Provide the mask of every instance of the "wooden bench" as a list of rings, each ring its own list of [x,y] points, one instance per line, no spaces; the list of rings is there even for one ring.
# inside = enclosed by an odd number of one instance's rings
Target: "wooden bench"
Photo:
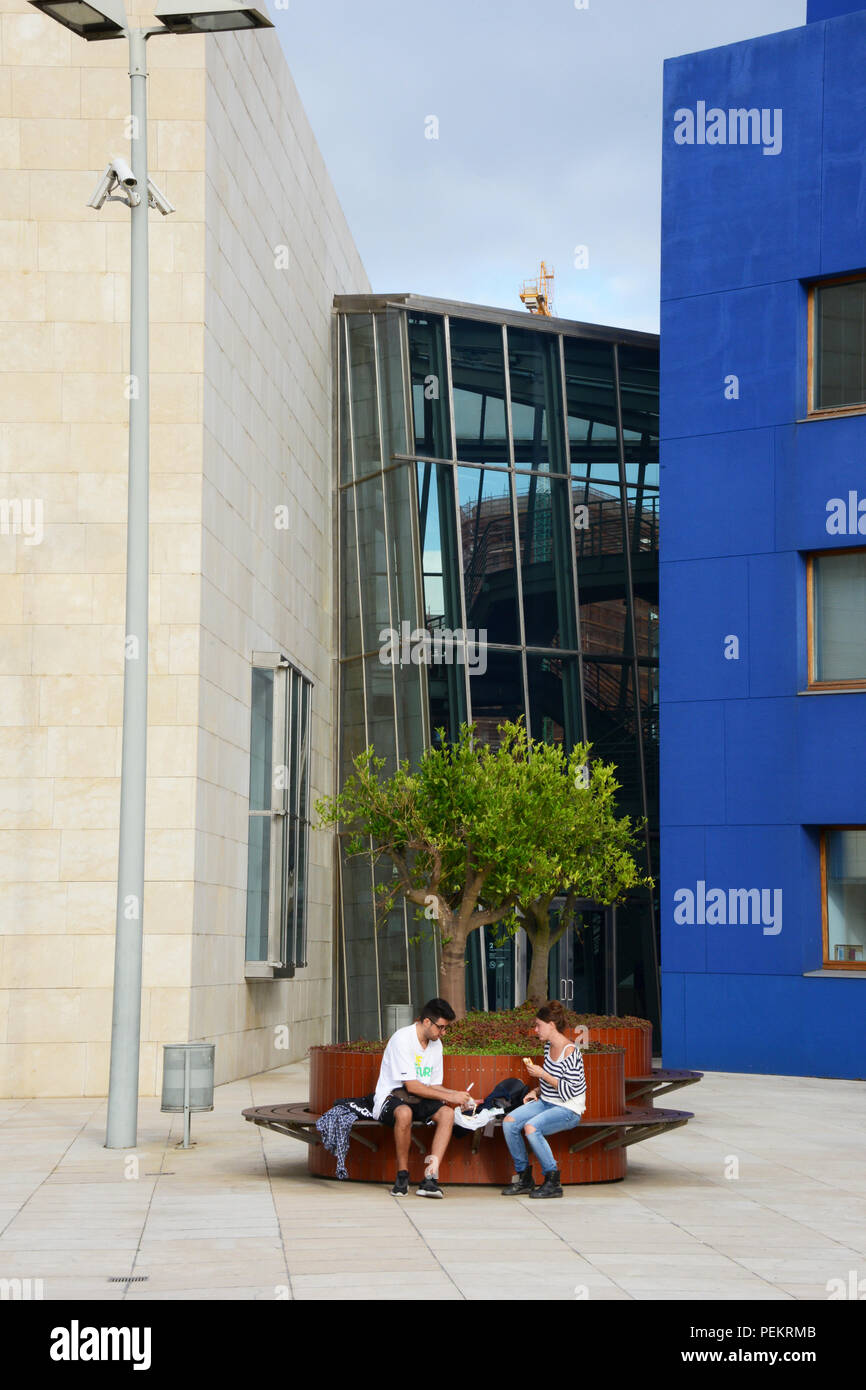
[[[624,1148],[686,1124],[694,1115],[690,1112],[650,1108],[632,1108],[624,1114],[581,1121],[578,1139],[568,1148],[571,1154],[603,1141],[604,1149]],[[252,1107],[241,1112],[247,1121],[293,1138],[312,1146],[320,1145],[321,1139],[315,1127],[319,1114],[308,1109],[306,1102]],[[350,1138],[375,1154],[380,1147],[369,1135],[368,1130],[384,1131],[378,1121],[360,1117],[353,1124]],[[427,1127],[416,1121],[412,1127],[412,1143],[425,1155],[427,1150],[414,1130]],[[484,1130],[472,1132],[472,1151],[477,1154]],[[501,1127],[501,1117],[492,1122]]]
[[[641,1100],[647,1101],[651,1104],[657,1098],[680,1088],[697,1083],[703,1078],[703,1073],[694,1071],[658,1068],[654,1068],[648,1075],[625,1078],[626,1098],[629,1105]]]

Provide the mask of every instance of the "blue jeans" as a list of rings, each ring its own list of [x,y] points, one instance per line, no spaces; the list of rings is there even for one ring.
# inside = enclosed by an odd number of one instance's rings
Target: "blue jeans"
[[[539,1159],[544,1175],[557,1169],[557,1164],[545,1135],[551,1134],[576,1127],[580,1122],[581,1116],[567,1108],[540,1100],[535,1100],[519,1107],[504,1118],[502,1127],[507,1146],[514,1160],[515,1171],[520,1174],[530,1166],[523,1133],[524,1127],[529,1123],[535,1131],[526,1136],[535,1156]]]

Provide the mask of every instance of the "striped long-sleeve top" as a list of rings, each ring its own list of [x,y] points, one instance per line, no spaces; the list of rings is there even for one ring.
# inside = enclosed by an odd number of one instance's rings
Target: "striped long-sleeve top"
[[[566,1105],[580,1114],[584,1110],[586,1102],[586,1082],[582,1054],[579,1047],[575,1045],[571,1050],[565,1049],[557,1062],[550,1059],[550,1044],[546,1043],[544,1051],[543,1070],[550,1076],[556,1078],[557,1083],[555,1087],[544,1079],[540,1079],[539,1098],[548,1103]]]

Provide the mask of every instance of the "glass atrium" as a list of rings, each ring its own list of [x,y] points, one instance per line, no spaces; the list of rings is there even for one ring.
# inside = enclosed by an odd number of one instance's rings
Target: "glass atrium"
[[[352,758],[371,743],[390,769],[469,720],[491,741],[501,720],[523,716],[533,738],[572,743],[587,737],[595,755],[618,765],[619,811],[648,820],[644,860],[657,879],[658,777],[658,339],[653,335],[403,295],[336,298],[339,642],[339,781],[349,775]],[[377,924],[370,861],[341,857],[337,903],[337,1036],[378,1037],[414,1017],[413,1009],[437,993],[436,940],[405,904]],[[654,895],[643,891],[610,913],[589,905],[551,954],[550,992],[580,1011],[636,1013],[659,1023],[659,983]],[[491,929],[473,932],[467,952],[469,1006],[510,1007],[524,996],[529,947],[523,932],[502,945]]]

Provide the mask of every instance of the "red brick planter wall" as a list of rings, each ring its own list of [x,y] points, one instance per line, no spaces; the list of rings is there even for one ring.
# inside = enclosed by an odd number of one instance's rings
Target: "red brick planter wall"
[[[311,1110],[326,1110],[339,1098],[364,1095],[374,1090],[381,1059],[379,1054],[344,1053],[316,1048],[311,1049]],[[491,1139],[482,1138],[478,1154],[472,1155],[472,1134],[453,1137],[440,1172],[443,1183],[490,1184],[505,1185],[510,1179],[513,1164],[499,1132]],[[626,1149],[605,1150],[598,1143],[571,1156],[567,1148],[578,1137],[579,1128],[550,1137],[551,1148],[559,1164],[563,1183],[571,1184],[620,1180],[626,1173]],[[587,1106],[585,1120],[625,1112],[624,1053],[618,1052],[584,1054],[587,1083]],[[501,1079],[526,1075],[520,1056],[445,1056],[445,1085],[461,1090],[474,1080],[473,1094],[482,1099]],[[346,1162],[351,1179],[362,1181],[392,1182],[395,1169],[393,1135],[384,1127],[375,1131],[364,1131],[379,1145],[376,1154],[353,1142]],[[319,1145],[308,1150],[309,1172],[333,1178],[337,1161]],[[413,1144],[410,1154],[410,1177],[413,1184],[423,1178],[423,1157]]]

